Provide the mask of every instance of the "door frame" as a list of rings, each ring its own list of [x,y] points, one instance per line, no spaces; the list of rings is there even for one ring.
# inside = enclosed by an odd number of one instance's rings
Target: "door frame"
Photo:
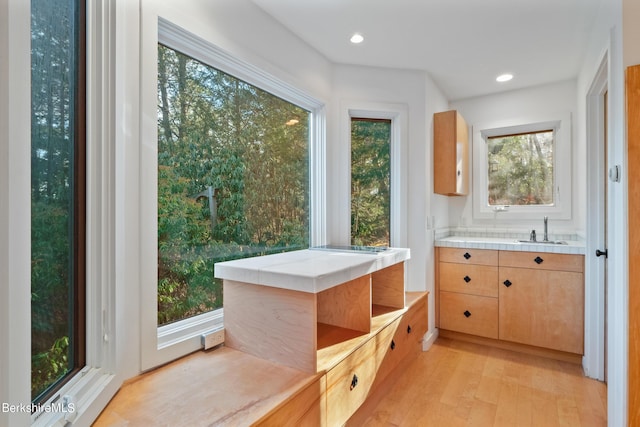
[[[605,301],[605,263],[595,256],[596,249],[605,249],[608,243],[604,241],[606,218],[604,211],[609,206],[603,206],[607,182],[600,173],[587,173],[587,198],[585,273],[585,323],[583,369],[587,376],[603,381],[605,377],[605,324],[606,320]],[[609,87],[608,64],[608,55],[605,53],[587,94],[586,107],[587,171],[604,171],[606,167],[604,150],[605,142],[605,104],[606,100],[604,96]]]

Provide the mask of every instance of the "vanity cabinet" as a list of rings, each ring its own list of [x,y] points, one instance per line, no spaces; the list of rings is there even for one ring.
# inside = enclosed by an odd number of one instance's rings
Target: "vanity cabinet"
[[[584,298],[583,256],[575,255],[525,252],[500,252],[500,288],[499,333],[500,339],[577,354],[583,354]]]
[[[468,195],[469,169],[468,160],[469,156],[468,127],[462,115],[454,110],[434,114],[434,193],[452,196]]]
[[[439,271],[439,298],[440,328],[494,339],[498,339],[498,252],[491,250],[440,248]]]
[[[437,315],[440,329],[512,343],[516,343],[574,354],[583,354],[584,318],[584,255],[512,251],[452,248],[440,247],[437,251],[437,282],[438,290]]]

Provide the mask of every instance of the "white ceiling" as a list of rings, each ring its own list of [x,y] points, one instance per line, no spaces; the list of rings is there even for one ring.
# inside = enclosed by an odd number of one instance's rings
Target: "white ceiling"
[[[575,78],[578,73],[587,43],[588,32],[595,19],[599,4],[609,0],[251,0],[258,6],[334,63],[372,66],[426,71],[449,99],[454,100]],[[508,71],[516,76],[510,83],[495,83],[495,76]],[[355,31],[365,35],[365,41],[359,45],[350,44],[349,38]]]

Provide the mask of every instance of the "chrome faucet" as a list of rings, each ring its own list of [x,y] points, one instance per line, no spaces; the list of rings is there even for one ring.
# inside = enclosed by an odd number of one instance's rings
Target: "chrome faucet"
[[[544,216],[544,231],[543,240],[544,242],[548,242],[548,216]]]

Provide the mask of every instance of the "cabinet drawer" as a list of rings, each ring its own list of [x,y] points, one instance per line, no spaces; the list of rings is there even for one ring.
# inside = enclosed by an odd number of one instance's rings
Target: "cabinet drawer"
[[[377,372],[375,381],[378,385],[398,364],[407,353],[409,348],[407,340],[406,321],[404,318],[399,318],[375,336],[376,346],[375,358]]]
[[[326,389],[326,376],[322,375],[318,379],[308,386],[300,391],[288,401],[257,422],[252,425],[252,427],[263,427],[276,426],[281,427],[307,425],[321,426],[325,417],[326,409],[325,395]]]
[[[376,373],[376,340],[372,339],[359,348],[332,369],[327,374],[327,426],[338,426],[343,425],[365,400],[371,389]]]
[[[498,338],[498,298],[470,295],[441,291],[440,294],[440,327],[444,329],[496,339]]]
[[[393,370],[407,355],[413,352],[418,353],[421,349],[421,341],[428,328],[427,302],[427,298],[421,298],[400,318],[391,324],[377,335],[376,339],[377,351],[376,357],[379,368],[378,369],[377,380],[381,380],[385,378],[389,372]]]
[[[439,250],[439,261],[443,262],[482,265],[491,265],[495,266],[498,265],[498,251],[492,250],[477,249],[457,248],[451,248],[441,247]]]
[[[444,291],[455,292],[483,296],[498,297],[498,267],[479,265],[463,265],[441,262],[439,265],[439,279],[440,289]]]
[[[584,268],[584,255],[582,255],[531,252],[500,251],[499,258],[499,267],[512,267],[531,268],[535,269],[583,272]]]
[[[416,302],[403,317],[403,320],[406,319],[406,326],[401,325],[408,333],[408,338],[410,341],[417,342],[421,341],[428,328],[428,298],[425,297]]]

